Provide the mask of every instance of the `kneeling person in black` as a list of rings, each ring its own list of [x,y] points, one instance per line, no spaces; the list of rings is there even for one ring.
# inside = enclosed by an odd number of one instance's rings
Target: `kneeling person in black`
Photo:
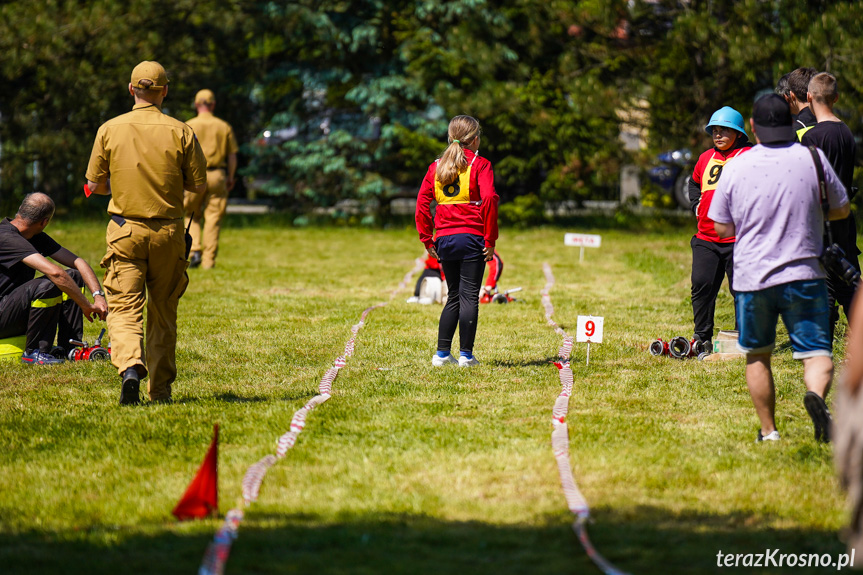
[[[92,321],[93,314],[104,320],[108,312],[107,304],[95,274],[87,262],[61,246],[43,231],[54,215],[54,204],[50,197],[41,193],[33,193],[26,196],[14,218],[0,220],[0,339],[22,335],[26,335],[25,353],[21,362],[35,364],[62,363],[48,353],[57,334],[58,345],[68,351],[70,339],[80,340],[83,336],[83,316]],[[90,303],[82,292],[84,284],[94,294],[94,303]],[[49,257],[62,265],[75,269],[64,270],[47,259]],[[35,278],[36,271],[41,272],[45,277]]]

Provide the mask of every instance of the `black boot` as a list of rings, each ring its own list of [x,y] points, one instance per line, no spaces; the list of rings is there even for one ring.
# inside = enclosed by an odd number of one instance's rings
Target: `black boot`
[[[122,384],[120,400],[119,401],[120,405],[136,405],[140,404],[139,393],[139,387],[140,385],[139,376],[135,367],[131,367],[126,370],[122,377]]]

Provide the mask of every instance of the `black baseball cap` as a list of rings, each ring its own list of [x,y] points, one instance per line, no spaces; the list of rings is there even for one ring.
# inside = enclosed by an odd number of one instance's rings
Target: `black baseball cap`
[[[753,107],[752,119],[758,140],[762,143],[772,143],[796,141],[796,135],[793,128],[793,120],[789,105],[782,96],[774,94],[768,94],[757,100]]]

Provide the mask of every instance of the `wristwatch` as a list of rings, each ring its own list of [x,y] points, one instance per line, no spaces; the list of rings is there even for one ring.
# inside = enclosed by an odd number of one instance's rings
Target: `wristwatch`
[[[105,293],[101,290],[96,290],[98,291],[92,292],[92,294],[94,297],[99,296],[105,297]]]

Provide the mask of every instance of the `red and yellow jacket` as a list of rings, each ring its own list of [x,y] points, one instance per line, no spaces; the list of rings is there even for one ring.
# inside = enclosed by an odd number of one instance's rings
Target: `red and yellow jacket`
[[[707,217],[708,211],[724,165],[736,156],[749,150],[752,146],[746,137],[742,136],[737,138],[732,147],[725,151],[720,150],[714,147],[701,154],[695,166],[689,185],[689,195],[691,207],[697,217],[697,232],[695,236],[700,239],[716,243],[734,243],[735,237],[721,239],[715,231],[714,222]]]
[[[493,248],[498,237],[498,226],[497,222],[499,198],[494,188],[494,177],[491,163],[468,149],[463,150],[470,167],[455,182],[447,186],[441,186],[435,179],[437,162],[430,165],[418,193],[415,216],[416,225],[420,240],[426,248],[433,246],[433,237],[438,237],[465,233],[483,236],[486,247]],[[433,222],[431,219],[431,201],[438,201]],[[468,191],[463,190],[463,183],[468,183]]]

